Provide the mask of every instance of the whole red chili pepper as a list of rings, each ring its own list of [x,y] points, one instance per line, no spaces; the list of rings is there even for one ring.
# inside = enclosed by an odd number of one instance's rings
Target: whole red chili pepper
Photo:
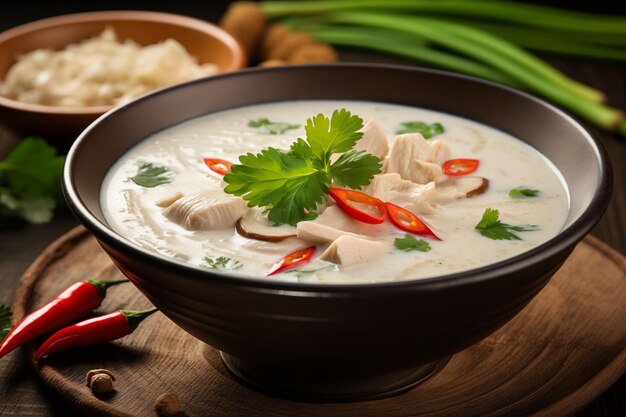
[[[25,317],[8,333],[0,346],[0,359],[17,347],[37,337],[66,325],[84,316],[97,308],[105,297],[108,287],[118,284],[128,282],[128,280],[107,281],[85,280],[74,284],[67,289],[50,302]]]
[[[132,311],[120,310],[101,316],[89,319],[64,328],[55,333],[45,341],[35,354],[35,360],[38,361],[44,357],[60,351],[75,348],[102,343],[118,339],[132,333],[145,318],[158,310],[154,308],[149,310],[138,312]]]

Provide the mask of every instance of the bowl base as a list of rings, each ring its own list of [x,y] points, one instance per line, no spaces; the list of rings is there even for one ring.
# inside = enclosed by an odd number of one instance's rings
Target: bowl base
[[[451,357],[449,357],[411,369],[387,373],[379,373],[374,376],[352,378],[341,372],[337,372],[335,367],[331,364],[327,365],[328,373],[320,373],[310,374],[269,365],[249,362],[221,352],[219,353],[226,367],[237,380],[247,386],[266,395],[298,401],[320,403],[340,403],[382,399],[398,395],[408,391],[429,378],[443,368]]]

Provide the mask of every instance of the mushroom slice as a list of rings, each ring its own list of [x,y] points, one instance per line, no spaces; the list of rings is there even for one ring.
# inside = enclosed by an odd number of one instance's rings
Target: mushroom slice
[[[438,202],[446,202],[461,198],[469,198],[474,197],[483,193],[488,189],[489,184],[489,180],[483,177],[471,176],[466,177],[451,178],[437,187],[437,193],[435,199]]]
[[[287,233],[284,227],[276,227],[264,222],[261,222],[253,216],[244,216],[237,221],[235,226],[238,233],[245,238],[270,242],[279,242],[287,238],[296,237],[296,233]]]

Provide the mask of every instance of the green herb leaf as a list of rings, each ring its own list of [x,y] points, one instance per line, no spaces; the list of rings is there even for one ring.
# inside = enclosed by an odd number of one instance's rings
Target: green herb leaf
[[[212,257],[204,257],[204,260],[209,267],[213,269],[224,270],[235,270],[243,267],[243,263],[228,257],[221,256],[216,258]]]
[[[12,313],[9,307],[5,305],[0,305],[0,342],[2,342],[7,334],[11,331],[12,318]]]
[[[258,128],[263,128],[265,132],[273,135],[285,133],[288,130],[296,129],[300,126],[296,124],[291,124],[283,122],[279,122],[271,121],[266,118],[260,118],[256,120],[251,120],[248,124],[249,127]]]
[[[396,134],[415,133],[420,133],[425,139],[429,139],[437,135],[444,133],[445,129],[440,123],[436,123],[430,124],[420,121],[409,121],[401,123],[402,127],[396,131]]]
[[[331,265],[327,266],[326,266],[314,269],[295,269],[287,271],[285,272],[290,273],[295,273],[296,277],[298,278],[302,278],[305,276],[310,275],[316,272],[333,268],[335,267]]]
[[[330,119],[320,114],[307,120],[305,130],[307,135],[306,140],[299,138],[291,146],[288,153],[271,147],[256,154],[249,153],[238,158],[240,163],[232,165],[231,172],[224,177],[226,183],[225,192],[231,194],[243,197],[250,207],[264,207],[267,212],[269,220],[277,224],[287,223],[294,226],[300,221],[315,219],[317,205],[323,202],[323,197],[332,181],[353,188],[368,184],[372,177],[381,171],[381,165],[378,159],[364,152],[349,152],[361,137],[362,119],[343,109],[334,111]],[[336,153],[348,153],[341,156],[331,165],[331,156]]]
[[[173,174],[168,168],[160,166],[155,166],[151,163],[144,162],[139,166],[136,176],[128,178],[138,185],[147,188],[152,188],[163,184],[170,183],[173,179]]]
[[[335,153],[343,153],[353,148],[357,141],[362,137],[363,133],[359,131],[363,126],[363,120],[359,117],[344,109],[334,111],[330,119],[321,114],[308,119],[305,128],[307,139],[313,153],[320,161],[329,161],[330,156]]]
[[[531,189],[523,187],[518,187],[511,190],[510,189],[509,196],[512,198],[516,198],[537,197],[540,193],[540,191],[536,189]]]
[[[11,216],[16,215],[32,223],[46,223],[52,218],[57,202],[63,202],[60,183],[64,157],[57,155],[56,149],[40,138],[29,137],[22,140],[0,164],[0,206],[6,208],[2,212]]]
[[[375,156],[363,151],[356,151],[352,150],[343,154],[332,164],[330,169],[333,180],[340,185],[356,189],[368,184],[373,176],[381,172],[382,165],[379,159]]]
[[[425,252],[431,251],[431,246],[427,241],[420,239],[415,238],[414,235],[406,234],[404,238],[396,238],[394,241],[394,246],[398,249],[407,252],[415,250]]]
[[[276,224],[287,223],[293,225],[302,220],[315,218],[313,212],[316,208],[317,204],[323,202],[323,197],[327,189],[326,183],[329,182],[324,173],[315,169],[312,165],[312,161],[299,158],[292,154],[283,152],[274,148],[268,148],[255,155],[250,153],[240,157],[240,165],[236,164],[232,165],[230,173],[223,178],[228,184],[224,190],[228,193],[243,197],[247,201],[249,206],[269,207],[268,218]]]
[[[520,240],[522,239],[511,231],[523,232],[540,230],[537,225],[513,225],[502,223],[499,219],[499,211],[495,209],[487,208],[484,213],[480,222],[474,227],[481,235],[494,240]]]

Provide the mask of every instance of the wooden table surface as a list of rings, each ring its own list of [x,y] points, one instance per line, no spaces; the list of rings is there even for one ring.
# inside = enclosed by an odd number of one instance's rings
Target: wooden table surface
[[[24,1],[4,3],[0,15],[0,31],[19,24],[49,16],[90,10],[135,9],[161,10],[196,16],[211,21],[216,21],[225,9],[225,2],[206,2],[138,1],[133,3],[117,1],[72,2],[68,1],[40,2]],[[46,246],[77,223],[69,212],[61,210],[50,224],[38,226],[17,225],[0,230],[0,304],[10,304],[14,290],[21,275],[27,267]],[[20,352],[14,352],[0,360],[0,415],[26,417],[61,416],[66,417],[75,414],[41,386],[22,358]],[[615,183],[614,194],[607,213],[592,233],[626,255],[626,140],[610,135],[588,126],[594,135],[607,149],[613,164]],[[611,105],[626,111],[626,65],[613,64],[581,60],[544,57],[550,62],[572,77],[605,92]],[[614,386],[579,413],[575,417],[613,417],[626,416],[626,376],[623,376]],[[403,62],[392,58],[350,51],[342,51],[342,59],[352,61]],[[6,154],[15,143],[10,134],[0,130],[0,158]]]

